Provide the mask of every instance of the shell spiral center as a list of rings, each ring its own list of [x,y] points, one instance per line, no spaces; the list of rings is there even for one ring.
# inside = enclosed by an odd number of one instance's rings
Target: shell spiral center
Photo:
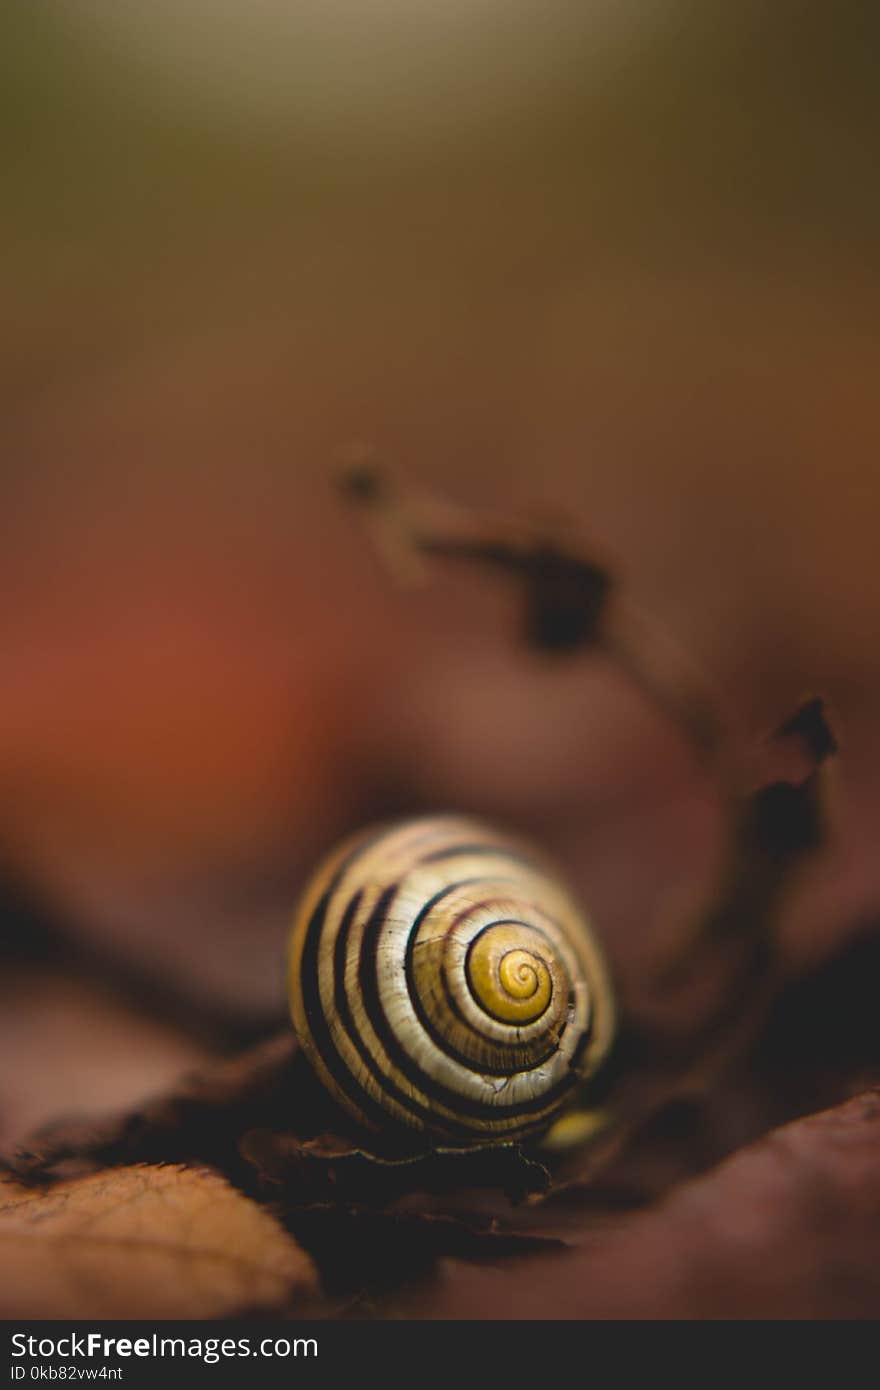
[[[522,923],[498,923],[484,929],[470,947],[467,963],[468,984],[475,1001],[487,1014],[503,1023],[523,1025],[535,1022],[547,1012],[553,998],[558,968],[553,959],[551,945],[535,930]]]

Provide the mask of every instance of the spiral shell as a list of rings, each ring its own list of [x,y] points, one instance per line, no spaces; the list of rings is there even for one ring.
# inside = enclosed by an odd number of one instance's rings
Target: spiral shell
[[[609,1049],[614,1030],[614,996],[601,950],[575,902],[530,847],[475,820],[448,816],[413,820],[363,833],[340,847],[319,869],[300,903],[291,938],[289,989],[293,1022],[304,1052],[330,1092],[360,1123],[374,1130],[401,1125],[427,1132],[437,1142],[460,1145],[514,1140],[545,1129],[579,1082],[594,1073]]]

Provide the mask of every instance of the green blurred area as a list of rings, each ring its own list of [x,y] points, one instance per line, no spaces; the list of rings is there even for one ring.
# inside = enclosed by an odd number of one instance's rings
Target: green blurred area
[[[53,4],[6,7],[2,41],[3,143],[8,233],[120,258],[128,242],[198,233],[199,219],[211,215],[214,236],[274,215],[286,215],[285,234],[294,236],[316,216],[356,212],[367,223],[418,190],[451,193],[475,180],[488,195],[496,184],[518,185],[534,204],[551,200],[555,216],[582,217],[581,231],[642,256],[667,255],[679,238],[712,254],[721,236],[727,255],[742,241],[768,254],[819,248],[871,251],[877,230],[876,140],[878,16],[872,6],[682,0],[614,6],[561,2],[450,6],[447,13],[416,2],[281,6],[176,4],[134,8],[58,0]]]

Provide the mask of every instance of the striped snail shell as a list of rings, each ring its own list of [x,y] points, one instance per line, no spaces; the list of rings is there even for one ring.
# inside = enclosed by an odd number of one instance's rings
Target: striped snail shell
[[[438,1144],[461,1146],[516,1140],[545,1129],[580,1082],[594,1073],[609,1049],[614,1033],[614,996],[602,952],[576,903],[531,847],[472,819],[447,816],[411,820],[360,834],[337,849],[319,869],[304,894],[292,929],[288,989],[294,1026],[306,1056],[329,1091],[360,1124],[377,1131],[399,1125],[422,1131]]]

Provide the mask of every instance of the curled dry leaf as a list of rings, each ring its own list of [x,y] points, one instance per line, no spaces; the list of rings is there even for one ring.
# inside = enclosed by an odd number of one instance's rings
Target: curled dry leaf
[[[8,1318],[204,1318],[300,1305],[317,1291],[317,1278],[311,1260],[269,1214],[210,1171],[169,1167],[132,1167],[61,1182],[48,1191],[30,1189],[10,1179],[0,1180],[0,1312]]]
[[[77,1167],[144,1162],[206,1162],[230,1175],[241,1168],[237,1148],[239,1137],[251,1127],[290,1124],[293,1118],[310,1134],[316,1121],[312,1106],[322,1107],[324,1098],[311,1087],[302,1067],[292,1032],[288,1030],[231,1058],[220,1060],[183,1076],[173,1087],[138,1107],[95,1119],[71,1117],[45,1126],[33,1134],[8,1159],[9,1166],[19,1177],[40,1179],[59,1175],[67,1163]]]
[[[357,1132],[311,1074],[289,1029],[241,1054],[193,1072],[168,1091],[143,1106],[97,1120],[68,1119],[35,1132],[9,1160],[10,1169],[22,1180],[39,1181],[110,1164],[207,1162],[241,1187],[283,1202],[288,1210],[331,1198],[382,1206],[411,1191],[452,1193],[475,1187],[495,1191],[516,1201],[547,1188],[550,1176],[545,1167],[513,1144],[492,1150],[425,1150],[406,1135],[390,1137],[368,1149],[369,1136]]]
[[[252,1163],[263,1184],[283,1190],[286,1206],[333,1199],[383,1206],[410,1192],[452,1194],[472,1189],[499,1193],[515,1204],[530,1195],[548,1190],[551,1174],[536,1157],[527,1155],[518,1145],[504,1145],[491,1148],[431,1150],[412,1153],[379,1155],[349,1138],[327,1133],[304,1141],[295,1134],[253,1129],[244,1136],[240,1147],[245,1158]]]
[[[4,960],[0,976],[0,1056],[5,1061],[0,1074],[0,1146],[10,1146],[49,1122],[57,1123],[63,1114],[90,1115],[96,1125],[122,1107],[131,1108],[172,1085],[183,1069],[206,1065],[207,1053],[189,1038],[125,999],[100,980],[93,980],[63,962]]]
[[[620,1219],[606,1218],[581,1232],[581,1248],[553,1259],[519,1260],[503,1270],[475,1270],[460,1266],[394,1308],[421,1317],[480,1318],[877,1318],[880,1305],[880,1092],[871,1090],[831,1110],[792,1123],[732,1157],[704,1177],[684,1184],[652,1209]]]

